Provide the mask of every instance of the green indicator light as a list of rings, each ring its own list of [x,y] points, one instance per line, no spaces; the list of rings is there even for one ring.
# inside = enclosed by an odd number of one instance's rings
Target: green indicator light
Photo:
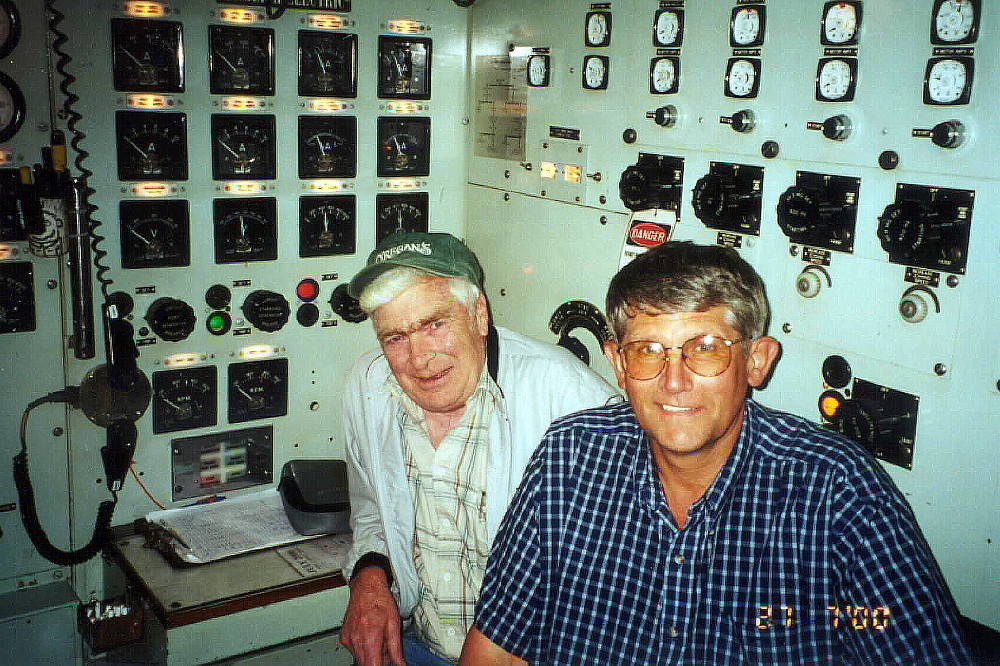
[[[220,312],[210,314],[206,321],[206,326],[209,332],[215,335],[221,335],[227,332],[229,329],[231,321],[227,314]]]

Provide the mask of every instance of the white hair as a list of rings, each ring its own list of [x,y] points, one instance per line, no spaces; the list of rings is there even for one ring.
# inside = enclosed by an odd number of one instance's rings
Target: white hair
[[[369,314],[379,307],[389,302],[410,288],[420,283],[437,279],[447,280],[451,294],[465,305],[471,315],[475,316],[480,291],[477,286],[462,278],[440,276],[407,266],[396,266],[377,277],[362,292],[359,299],[360,309]]]

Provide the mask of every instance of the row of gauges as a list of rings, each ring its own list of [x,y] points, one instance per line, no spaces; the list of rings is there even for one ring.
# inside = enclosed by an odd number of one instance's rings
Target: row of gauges
[[[15,81],[0,71],[0,143],[7,141],[17,133],[23,124],[26,113],[26,105],[23,93]],[[20,40],[21,32],[21,22],[20,15],[15,4],[10,0],[0,0],[0,58],[4,58],[13,52]]]
[[[185,89],[183,25],[177,22],[146,19],[112,19],[113,82],[116,90],[134,92],[182,93]],[[208,32],[209,60],[209,91],[214,94],[274,95],[276,46],[274,29],[242,26],[211,25]],[[349,33],[300,30],[298,34],[298,95],[306,96],[353,98],[357,96],[358,35]],[[430,38],[380,34],[378,42],[378,98],[425,100],[431,97],[431,64],[432,42]]]
[[[118,178],[123,181],[175,181],[188,179],[187,119],[183,112],[117,111],[116,115]],[[277,175],[276,119],[273,114],[212,114],[211,119],[211,154],[212,177],[216,180],[273,180]],[[354,116],[317,115],[298,117],[298,177],[302,179],[325,178],[355,178],[357,168],[357,121]],[[430,175],[430,117],[378,117],[377,124],[376,174],[381,177],[405,177]]]
[[[157,434],[217,425],[217,368],[213,365],[152,372],[152,431]],[[228,369],[227,394],[227,415],[229,423],[239,423],[261,419],[286,416],[288,408],[288,358],[276,358],[229,364]]]
[[[189,266],[191,245],[189,201],[168,200],[124,200],[119,205],[122,267],[128,269],[140,269]],[[219,198],[213,201],[213,216],[215,263],[221,264],[276,260],[278,256],[279,219],[277,202],[274,197]],[[310,257],[354,254],[356,250],[356,195],[341,194],[299,197],[299,257]],[[375,204],[375,243],[396,232],[424,232],[428,230],[428,194],[424,192],[377,193]]]

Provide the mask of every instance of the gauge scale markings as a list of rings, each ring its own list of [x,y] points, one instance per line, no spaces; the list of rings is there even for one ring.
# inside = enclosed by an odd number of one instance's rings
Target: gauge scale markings
[[[429,228],[428,221],[428,209],[429,195],[425,192],[412,192],[408,193],[385,193],[376,195],[376,244],[393,233],[402,232],[427,232]]]
[[[298,34],[298,95],[303,96],[355,98],[357,94],[357,54],[358,36],[355,34],[300,30]]]
[[[184,54],[182,25],[176,22],[145,19],[131,19],[113,18],[111,22],[113,83],[115,90],[134,92],[179,93],[184,91]]]
[[[279,358],[231,364],[228,367],[228,423],[237,423],[266,418],[280,417],[287,414],[288,394],[288,358]]]
[[[356,195],[329,195],[325,196],[300,196],[299,217],[299,257],[309,257],[354,254],[356,250]]]
[[[122,200],[119,205],[120,237],[122,267],[128,269],[136,269],[189,266],[190,259],[189,202],[185,200]]]
[[[174,112],[116,111],[116,143],[119,181],[179,181],[188,179],[188,159],[186,114]]]
[[[319,178],[352,178],[356,177],[357,127],[357,119],[353,116],[298,116],[298,170],[300,179]]]
[[[152,405],[152,428],[154,433],[164,433],[217,425],[217,371],[215,366],[200,367],[161,371],[152,373],[153,396]]]

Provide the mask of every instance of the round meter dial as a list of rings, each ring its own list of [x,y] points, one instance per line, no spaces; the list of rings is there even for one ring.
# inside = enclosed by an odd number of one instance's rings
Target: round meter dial
[[[661,9],[656,12],[653,29],[653,45],[660,47],[677,47],[681,45],[683,37],[683,23],[684,11],[679,9]]]
[[[602,90],[606,89],[608,85],[609,67],[609,58],[606,56],[596,56],[592,55],[584,57],[583,74],[583,79],[582,84],[585,89],[598,90]]]
[[[732,47],[747,47],[760,45],[764,42],[765,10],[764,5],[748,5],[734,8],[732,12],[730,42]]]
[[[0,0],[0,57],[4,57],[12,52],[19,42],[21,30],[21,22],[19,13],[17,7],[12,0]]]
[[[610,45],[611,35],[611,13],[606,11],[588,12],[585,21],[585,42],[588,47],[604,47]]]
[[[822,34],[821,43],[828,45],[849,45],[857,43],[861,16],[861,2],[847,2],[838,0],[831,2],[827,2],[824,8],[822,24]]]
[[[186,180],[188,176],[188,161],[186,127],[186,117],[184,113],[175,113],[132,111],[117,111],[116,116],[118,172],[119,181]]]
[[[928,104],[941,105],[955,105],[968,103],[971,93],[973,68],[972,58],[936,58],[929,61],[925,78],[924,102]]]
[[[958,44],[974,42],[977,36],[979,20],[978,3],[973,0],[937,0],[933,12],[933,23],[931,31],[931,38],[933,44]]]
[[[26,111],[25,99],[21,90],[12,78],[0,72],[0,143],[7,141],[19,131],[24,122]]]
[[[820,60],[817,77],[816,100],[821,101],[850,101],[854,98],[856,63],[853,59],[831,58]]]
[[[536,54],[529,57],[527,65],[527,82],[530,87],[544,87],[549,85],[550,75],[550,57],[547,55]]]
[[[725,93],[728,97],[748,98],[755,97],[759,87],[760,60],[754,59],[733,58],[729,60],[727,71]]]
[[[215,264],[273,260],[277,258],[277,224],[276,201],[272,196],[246,199],[214,199]]]
[[[299,209],[299,257],[307,257],[352,254],[356,251],[356,201],[354,195],[331,195],[327,196],[300,196]]]
[[[675,57],[660,57],[651,59],[650,68],[650,78],[649,89],[652,94],[664,94],[677,92],[679,84],[679,59]]]

